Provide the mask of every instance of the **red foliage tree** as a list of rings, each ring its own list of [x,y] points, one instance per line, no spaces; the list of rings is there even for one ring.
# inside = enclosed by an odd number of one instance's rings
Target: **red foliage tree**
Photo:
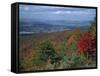
[[[80,40],[77,45],[78,50],[78,54],[82,53],[82,52],[86,54],[90,53],[88,52],[92,52],[96,51],[96,48],[94,46],[96,42],[95,39],[96,41],[96,37],[91,37],[89,33],[87,32],[83,33],[83,34]]]

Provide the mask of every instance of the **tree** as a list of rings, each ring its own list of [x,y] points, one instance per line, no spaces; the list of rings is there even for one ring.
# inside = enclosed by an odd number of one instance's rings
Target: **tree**
[[[96,19],[95,17],[94,21],[92,21],[91,25],[88,32],[89,32],[92,37],[96,36]]]
[[[40,59],[44,61],[45,62],[49,61],[47,60],[49,59],[53,59],[53,58],[55,55],[56,54],[52,44],[51,42],[47,40],[47,41],[42,42],[40,48]]]
[[[83,33],[83,34],[80,40],[77,45],[78,49],[78,54],[84,53],[88,59],[90,53],[96,51],[95,49],[96,48],[92,46],[94,46],[94,41],[95,43],[94,39],[92,39],[91,35],[87,32]]]
[[[96,45],[97,47],[96,42],[96,17],[95,17],[91,24],[90,29],[89,27],[89,31],[88,31],[91,36],[92,40],[92,47],[93,49],[91,50],[95,52],[91,52],[91,54],[93,58],[94,61],[96,57]]]
[[[73,31],[72,31],[68,37],[67,42],[67,47],[71,47],[70,48],[72,47],[73,49],[77,46],[75,46],[79,40],[81,36],[81,32],[80,28],[77,28]]]

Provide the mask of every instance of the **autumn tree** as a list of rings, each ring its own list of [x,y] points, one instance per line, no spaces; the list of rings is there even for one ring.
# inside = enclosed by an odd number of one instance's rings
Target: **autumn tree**
[[[67,40],[67,47],[69,47],[74,50],[75,50],[76,45],[79,40],[81,36],[81,32],[80,28],[76,28],[75,30],[71,32]]]
[[[94,44],[94,41],[91,36],[88,32],[87,32],[83,33],[83,34],[80,40],[77,45],[78,49],[78,54],[84,53],[85,54],[88,59],[91,54],[91,52],[95,52],[96,51],[94,47],[93,48]]]
[[[91,24],[90,29],[89,27],[89,31],[88,31],[91,36],[92,40],[92,44],[93,46],[92,45],[93,49],[94,52],[92,52],[92,58],[93,56],[95,60],[96,56],[96,47],[97,45],[96,40],[97,42],[96,37],[96,17],[95,17]]]

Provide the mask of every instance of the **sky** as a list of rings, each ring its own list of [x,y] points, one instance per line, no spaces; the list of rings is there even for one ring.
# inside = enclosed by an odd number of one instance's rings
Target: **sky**
[[[87,21],[92,21],[96,15],[96,11],[95,9],[85,8],[78,8],[74,7],[76,8],[70,7],[64,7],[50,6],[41,6],[37,5],[39,6],[35,5],[20,5],[19,8],[19,17],[20,21],[33,22],[38,22],[49,23],[56,24],[54,23],[58,24],[57,23],[59,24],[61,22],[69,22],[74,21],[78,22],[79,21],[84,21],[82,22]]]

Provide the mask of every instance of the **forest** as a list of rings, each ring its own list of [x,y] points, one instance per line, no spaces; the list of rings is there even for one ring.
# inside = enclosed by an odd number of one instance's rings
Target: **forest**
[[[74,30],[66,30],[57,32],[45,33],[39,33],[28,35],[20,35],[19,38],[20,42],[19,40],[20,45],[19,52],[19,64],[20,71],[29,71],[46,70],[62,69],[66,69],[83,68],[87,68],[96,67],[96,54],[97,46],[96,29],[96,18],[91,22],[90,26],[87,31],[83,31],[79,28],[78,27],[73,29]]]

